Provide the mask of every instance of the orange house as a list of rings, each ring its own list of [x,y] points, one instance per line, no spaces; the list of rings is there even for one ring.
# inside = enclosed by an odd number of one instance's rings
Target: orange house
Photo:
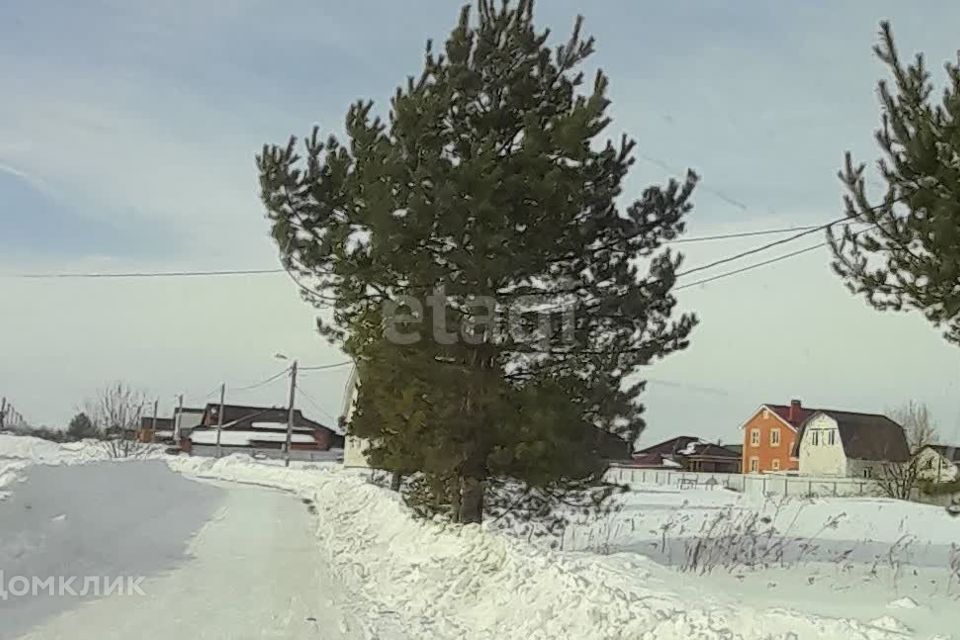
[[[792,455],[799,427],[815,410],[802,407],[800,400],[794,399],[788,405],[764,404],[742,425],[743,433],[742,473],[757,473],[798,470],[798,459]]]

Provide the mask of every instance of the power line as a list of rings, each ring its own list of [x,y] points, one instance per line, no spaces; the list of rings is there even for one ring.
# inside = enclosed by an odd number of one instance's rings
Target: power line
[[[700,236],[688,238],[678,238],[670,241],[670,243],[681,243],[700,242],[731,239],[786,233],[798,231],[811,230],[822,228],[822,225],[809,225],[803,226],[743,232],[739,232],[706,236]]]
[[[788,243],[805,236],[828,228],[850,219],[846,216],[830,222],[804,230],[791,236],[762,245],[746,251],[677,273],[675,277],[680,277],[708,269],[752,255],[780,245]]]
[[[143,278],[200,277],[244,275],[256,275],[282,273],[283,269],[273,268],[271,269],[247,269],[225,270],[190,271],[144,272],[96,273],[26,273],[0,274],[4,278],[35,279],[110,279]]]
[[[725,278],[758,268],[797,256],[823,247],[828,246],[829,242],[821,242],[783,255],[728,272],[677,286],[672,290],[676,291]],[[858,236],[871,229],[871,225],[856,232],[853,236]]]
[[[281,371],[259,382],[245,386],[232,388],[231,391],[245,391],[254,389],[269,383],[279,378],[290,371],[290,366]]]
[[[314,366],[304,366],[298,367],[302,371],[315,371],[332,369],[354,364],[352,360],[348,360],[346,361],[333,364]]]
[[[194,271],[188,270],[153,272],[123,272],[113,273],[93,272],[73,273],[63,272],[41,273],[0,273],[0,278],[32,279],[113,279],[156,278],[209,277],[263,275],[286,273],[295,284],[304,292],[329,302],[329,298],[304,284],[287,268],[264,268],[262,269],[240,269],[200,270]],[[812,231],[825,228],[829,225],[802,226],[691,237],[687,238],[676,238],[668,243],[691,243],[733,239],[792,232],[793,231]]]
[[[322,406],[318,401],[305,391],[304,391],[302,387],[298,385],[295,390],[315,408],[335,423],[339,422],[338,418],[335,417],[325,409]]]
[[[692,282],[683,284],[674,288],[673,291],[678,291],[687,288],[707,283],[735,275],[790,258],[827,246],[827,242],[823,242],[770,259],[749,265],[745,267]]]

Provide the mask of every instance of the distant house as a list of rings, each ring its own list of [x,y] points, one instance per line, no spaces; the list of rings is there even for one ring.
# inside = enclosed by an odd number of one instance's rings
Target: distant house
[[[917,452],[916,457],[919,479],[931,482],[950,482],[960,478],[960,447],[952,445],[926,445]]]
[[[284,448],[287,437],[288,410],[284,408],[235,405],[224,405],[222,426],[219,436],[219,445],[222,452],[246,451],[279,452]],[[305,417],[300,410],[295,410],[290,440],[290,451],[325,451],[343,448],[343,436],[333,429]],[[184,450],[197,454],[210,454],[216,451],[218,440],[218,428],[220,407],[218,403],[210,403],[205,408],[199,424],[181,437],[181,445]]]
[[[741,458],[739,453],[720,445],[708,442],[692,436],[680,436],[638,451],[633,454],[631,466],[642,468],[679,469],[690,471],[722,473],[739,473],[741,466]]]
[[[173,419],[175,432],[178,438],[181,438],[189,435],[193,428],[201,426],[205,410],[204,408],[190,408],[184,407],[175,409]]]
[[[172,444],[174,441],[174,421],[170,418],[155,418],[149,417],[141,417],[140,423],[140,427],[137,432],[137,441],[144,443],[163,443]]]
[[[830,410],[818,410],[802,423],[794,452],[799,461],[799,471],[801,475],[870,478],[880,477],[887,465],[906,463],[911,456],[903,428],[894,421],[883,415]]]
[[[802,423],[813,414],[814,410],[803,407],[800,400],[794,398],[788,405],[770,404],[762,404],[741,427],[743,434],[742,457],[742,473],[775,472],[797,470],[799,463],[793,452],[798,431]]]
[[[157,418],[155,424],[152,416],[142,417],[139,429],[137,433],[137,439],[144,443],[156,443],[173,444],[179,442],[183,436],[188,435],[193,428],[201,424],[205,409],[199,408],[176,407],[173,418]]]

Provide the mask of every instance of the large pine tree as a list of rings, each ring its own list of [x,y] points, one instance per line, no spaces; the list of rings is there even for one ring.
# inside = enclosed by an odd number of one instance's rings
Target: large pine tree
[[[372,462],[388,470],[414,474],[407,496],[422,513],[443,513],[460,522],[478,522],[485,516],[549,517],[558,505],[585,509],[602,504],[613,488],[602,480],[606,465],[599,432],[614,434],[632,444],[642,428],[641,382],[625,386],[622,380],[638,368],[685,346],[695,320],[690,314],[675,318],[672,290],[680,257],[662,246],[682,232],[696,176],[649,189],[623,209],[616,204],[632,160],[633,140],[600,141],[609,124],[606,76],[599,72],[586,93],[579,68],[594,49],[593,38],[581,38],[579,18],[568,42],[550,48],[547,33],[534,28],[532,0],[501,4],[480,0],[475,18],[465,6],[441,54],[427,46],[423,71],[395,92],[386,122],[374,116],[371,102],[354,103],[346,117],[347,145],[313,131],[300,158],[294,138],[285,146],[266,146],[258,158],[263,199],[286,265],[313,283],[313,303],[333,306],[333,320],[320,330],[358,360],[361,388],[351,433],[370,439]]]
[[[862,294],[871,305],[880,310],[918,309],[937,326],[946,325],[945,338],[960,344],[960,66],[947,62],[947,83],[939,102],[934,102],[932,80],[920,54],[912,64],[904,65],[897,52],[889,22],[881,25],[881,41],[874,50],[893,75],[893,82],[881,81],[878,88],[882,106],[882,123],[875,136],[884,156],[877,163],[885,185],[882,196],[869,198],[864,164],[855,165],[849,152],[840,176],[849,191],[845,199],[847,216],[853,221],[869,223],[865,228],[847,224],[842,231],[829,230],[829,239],[835,258],[832,266],[854,293]]]

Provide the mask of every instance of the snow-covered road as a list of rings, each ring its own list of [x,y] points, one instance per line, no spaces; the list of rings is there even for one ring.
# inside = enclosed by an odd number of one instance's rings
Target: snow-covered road
[[[348,598],[322,563],[314,562],[316,545],[309,505],[288,493],[254,486],[224,483],[215,487],[202,482],[195,485],[219,493],[219,502],[211,516],[188,545],[189,558],[173,570],[147,577],[142,583],[143,595],[113,595],[76,604],[73,608],[45,620],[30,629],[22,638],[43,639],[76,638],[162,640],[181,637],[210,639],[277,638],[337,639],[370,637],[367,628],[343,606]],[[170,486],[189,481],[166,470],[167,479],[156,486],[155,491],[170,490]],[[147,472],[147,463],[130,463],[114,466],[134,475]],[[159,550],[146,545],[139,550],[145,555]],[[131,569],[142,571],[143,562]]]
[[[49,455],[10,456],[13,481],[3,487],[13,496],[0,501],[0,567],[45,580],[56,575],[123,577],[145,575],[140,596],[115,594],[98,599],[61,598],[50,608],[29,609],[44,598],[0,598],[0,638],[57,638],[329,638],[335,640],[405,640],[409,638],[516,640],[663,638],[672,640],[738,638],[757,640],[951,638],[959,625],[951,575],[943,569],[904,570],[897,564],[888,576],[881,567],[799,566],[703,575],[676,572],[638,553],[603,554],[559,551],[521,539],[515,532],[475,526],[456,527],[413,518],[398,496],[367,481],[366,475],[325,465],[284,466],[236,455],[220,459],[161,456],[152,461],[110,462],[47,444]],[[954,519],[942,522],[921,506],[888,502],[881,505],[891,517],[907,509],[909,522],[926,516],[926,527],[953,534]],[[886,519],[866,517],[851,524],[875,529]],[[699,506],[689,495],[674,505],[675,510]],[[883,539],[906,524],[863,540]],[[711,493],[700,497],[708,505],[723,496]],[[48,464],[74,465],[52,471],[38,466]],[[20,628],[13,632],[9,621],[20,617]],[[664,495],[636,499],[657,502]],[[833,504],[809,504],[811,511]],[[635,529],[642,536],[650,523]]]

